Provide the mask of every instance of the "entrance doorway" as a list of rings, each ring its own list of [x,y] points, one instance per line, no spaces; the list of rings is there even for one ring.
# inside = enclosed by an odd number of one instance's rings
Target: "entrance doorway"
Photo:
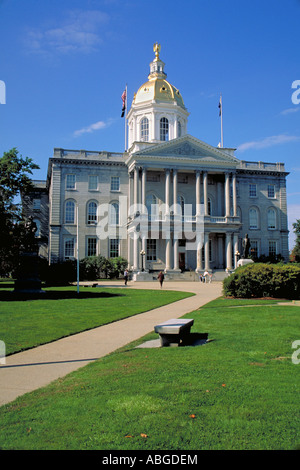
[[[182,272],[185,271],[185,253],[179,253],[179,268]]]

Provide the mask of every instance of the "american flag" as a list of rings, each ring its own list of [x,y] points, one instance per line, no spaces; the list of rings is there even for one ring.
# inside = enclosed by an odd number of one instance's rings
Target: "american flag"
[[[121,97],[121,98],[123,102],[121,117],[124,117],[126,106],[126,89],[125,89]]]

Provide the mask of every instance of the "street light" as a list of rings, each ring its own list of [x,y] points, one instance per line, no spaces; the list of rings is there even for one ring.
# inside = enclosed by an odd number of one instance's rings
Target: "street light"
[[[142,273],[144,270],[144,260],[145,252],[146,251],[142,250],[141,249],[140,254],[142,257]]]

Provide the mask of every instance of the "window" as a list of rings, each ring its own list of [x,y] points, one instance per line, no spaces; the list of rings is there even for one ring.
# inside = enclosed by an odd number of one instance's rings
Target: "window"
[[[156,240],[154,239],[148,239],[147,242],[147,248],[146,255],[147,261],[156,261],[157,257],[156,256]]]
[[[178,195],[177,200],[177,204],[180,206],[181,210],[181,215],[184,216],[184,212],[185,202],[184,197],[180,195]]]
[[[74,258],[74,251],[75,245],[74,238],[66,238],[65,240],[64,251],[64,255],[65,259]]]
[[[40,210],[41,206],[41,200],[39,199],[33,199],[33,210]]]
[[[269,256],[273,257],[276,256],[277,252],[277,245],[276,241],[272,240],[269,240]]]
[[[143,118],[141,121],[140,127],[141,137],[141,141],[148,142],[149,140],[149,122],[147,118]]]
[[[88,188],[90,191],[96,191],[98,188],[98,179],[97,175],[89,175],[89,179]]]
[[[88,203],[87,217],[87,221],[88,225],[96,225],[97,221],[97,206],[96,202],[92,202],[94,201]]]
[[[155,218],[158,214],[158,202],[156,196],[153,194],[149,194],[151,195],[147,195],[146,200],[146,206],[148,214],[148,218],[151,219],[151,217]]]
[[[75,205],[74,201],[68,200],[65,204],[65,223],[68,224],[74,224],[75,222]]]
[[[249,211],[249,228],[252,229],[257,229],[258,227],[258,214],[257,209],[253,208],[252,207]]]
[[[35,237],[39,238],[41,235],[40,229],[41,223],[39,219],[33,219],[33,221],[36,225],[37,231],[36,229],[35,236]]]
[[[75,189],[76,180],[76,176],[73,174],[68,174],[66,177],[66,189],[69,190]]]
[[[251,240],[251,247],[250,252],[251,250],[251,254],[254,258],[258,258],[259,257],[258,242],[257,240]]]
[[[276,214],[275,209],[271,208],[270,208],[267,213],[267,217],[268,229],[272,230],[276,229]]]
[[[160,121],[160,140],[163,141],[168,141],[169,139],[169,123],[167,118],[161,118]]]
[[[181,123],[179,120],[177,123],[177,136],[180,137],[181,137],[182,132],[182,128]]]
[[[257,195],[257,188],[256,184],[249,184],[249,197],[256,197]]]
[[[87,240],[87,256],[96,256],[97,254],[97,238],[95,237],[88,237]]]
[[[119,239],[110,239],[109,243],[109,256],[110,258],[114,258],[119,256]]]
[[[110,204],[110,224],[113,225],[119,225],[119,205],[117,202],[113,202],[115,203]]]
[[[269,184],[268,187],[268,198],[270,198],[274,199],[275,197],[275,185]]]
[[[120,178],[117,176],[112,176],[111,179],[111,191],[119,191],[120,189]]]

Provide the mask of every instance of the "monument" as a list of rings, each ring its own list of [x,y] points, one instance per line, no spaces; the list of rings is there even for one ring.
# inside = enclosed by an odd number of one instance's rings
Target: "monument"
[[[237,266],[243,266],[248,264],[253,263],[253,260],[248,258],[250,251],[251,244],[247,233],[245,236],[242,243],[243,251],[241,259],[238,261]]]

